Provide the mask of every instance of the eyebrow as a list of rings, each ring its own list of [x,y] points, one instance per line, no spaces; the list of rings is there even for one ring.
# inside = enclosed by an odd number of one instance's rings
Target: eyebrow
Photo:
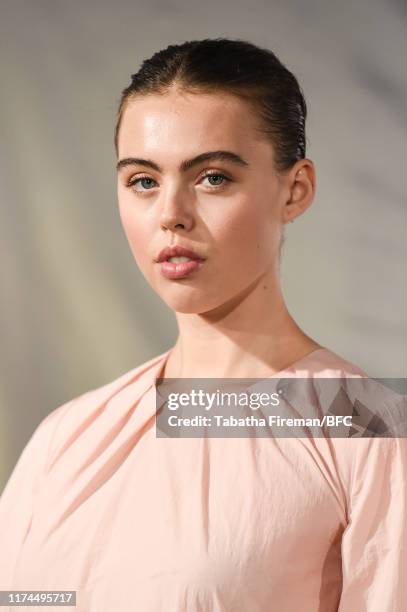
[[[228,161],[240,166],[249,166],[248,162],[239,155],[233,152],[225,150],[220,150],[218,151],[211,151],[202,153],[191,159],[185,160],[180,164],[180,170],[184,172],[199,164],[208,161]],[[119,160],[116,166],[117,172],[122,168],[133,165],[139,165],[153,169],[158,172],[162,172],[161,167],[151,160],[133,157],[130,157]]]

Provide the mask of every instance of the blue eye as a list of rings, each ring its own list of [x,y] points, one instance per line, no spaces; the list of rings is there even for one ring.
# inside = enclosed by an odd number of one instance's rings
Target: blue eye
[[[137,193],[142,193],[153,189],[159,185],[152,177],[145,175],[147,176],[140,176],[132,178],[128,181],[127,186]],[[214,188],[218,188],[223,187],[225,183],[231,180],[222,173],[218,172],[212,172],[208,173],[201,178],[201,182],[207,179],[210,187],[216,189]]]
[[[210,175],[207,177],[210,184],[213,185],[218,185],[222,183],[224,179],[225,178],[221,175],[220,174],[218,175],[212,174],[214,175]]]
[[[142,177],[140,177],[133,179],[129,180],[128,186],[135,187],[134,191],[144,191],[149,190],[157,185],[156,181],[150,177],[146,176]],[[141,189],[136,187],[141,187],[139,186],[143,187]]]
[[[226,182],[230,180],[226,176],[221,173],[209,173],[211,174],[207,174],[202,178],[204,179],[208,179],[209,184],[214,187],[221,186]]]

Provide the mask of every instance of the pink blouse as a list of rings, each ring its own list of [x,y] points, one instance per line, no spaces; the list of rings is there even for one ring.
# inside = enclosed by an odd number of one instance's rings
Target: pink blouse
[[[404,438],[158,438],[155,431],[156,380],[162,372],[169,350],[103,386],[88,392],[55,409],[40,423],[22,453],[0,499],[0,590],[76,590],[76,610],[83,612],[401,612],[407,610],[407,452]],[[320,348],[273,377],[366,377],[363,371],[326,348]],[[46,610],[61,610],[51,605]]]

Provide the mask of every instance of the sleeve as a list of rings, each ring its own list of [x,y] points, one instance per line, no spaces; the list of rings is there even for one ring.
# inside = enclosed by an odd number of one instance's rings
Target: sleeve
[[[12,578],[16,562],[20,551],[30,527],[35,496],[37,488],[41,482],[41,478],[44,473],[48,449],[56,423],[65,405],[56,409],[43,419],[37,427],[23,450],[12,472],[0,497],[0,590],[12,590]]]
[[[343,535],[341,544],[343,581],[342,590],[338,612],[401,612],[407,608],[407,438],[379,438],[358,438],[351,441],[355,444],[354,466],[349,501],[349,519]]]

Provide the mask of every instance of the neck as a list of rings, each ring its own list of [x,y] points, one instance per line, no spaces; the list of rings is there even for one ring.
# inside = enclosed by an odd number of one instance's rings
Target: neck
[[[270,376],[280,371],[321,346],[300,329],[290,314],[285,304],[277,274],[268,273],[257,280],[243,292],[232,300],[207,313],[193,314],[177,313],[179,336],[169,356],[165,369],[165,377],[205,378],[234,377],[242,378]]]

